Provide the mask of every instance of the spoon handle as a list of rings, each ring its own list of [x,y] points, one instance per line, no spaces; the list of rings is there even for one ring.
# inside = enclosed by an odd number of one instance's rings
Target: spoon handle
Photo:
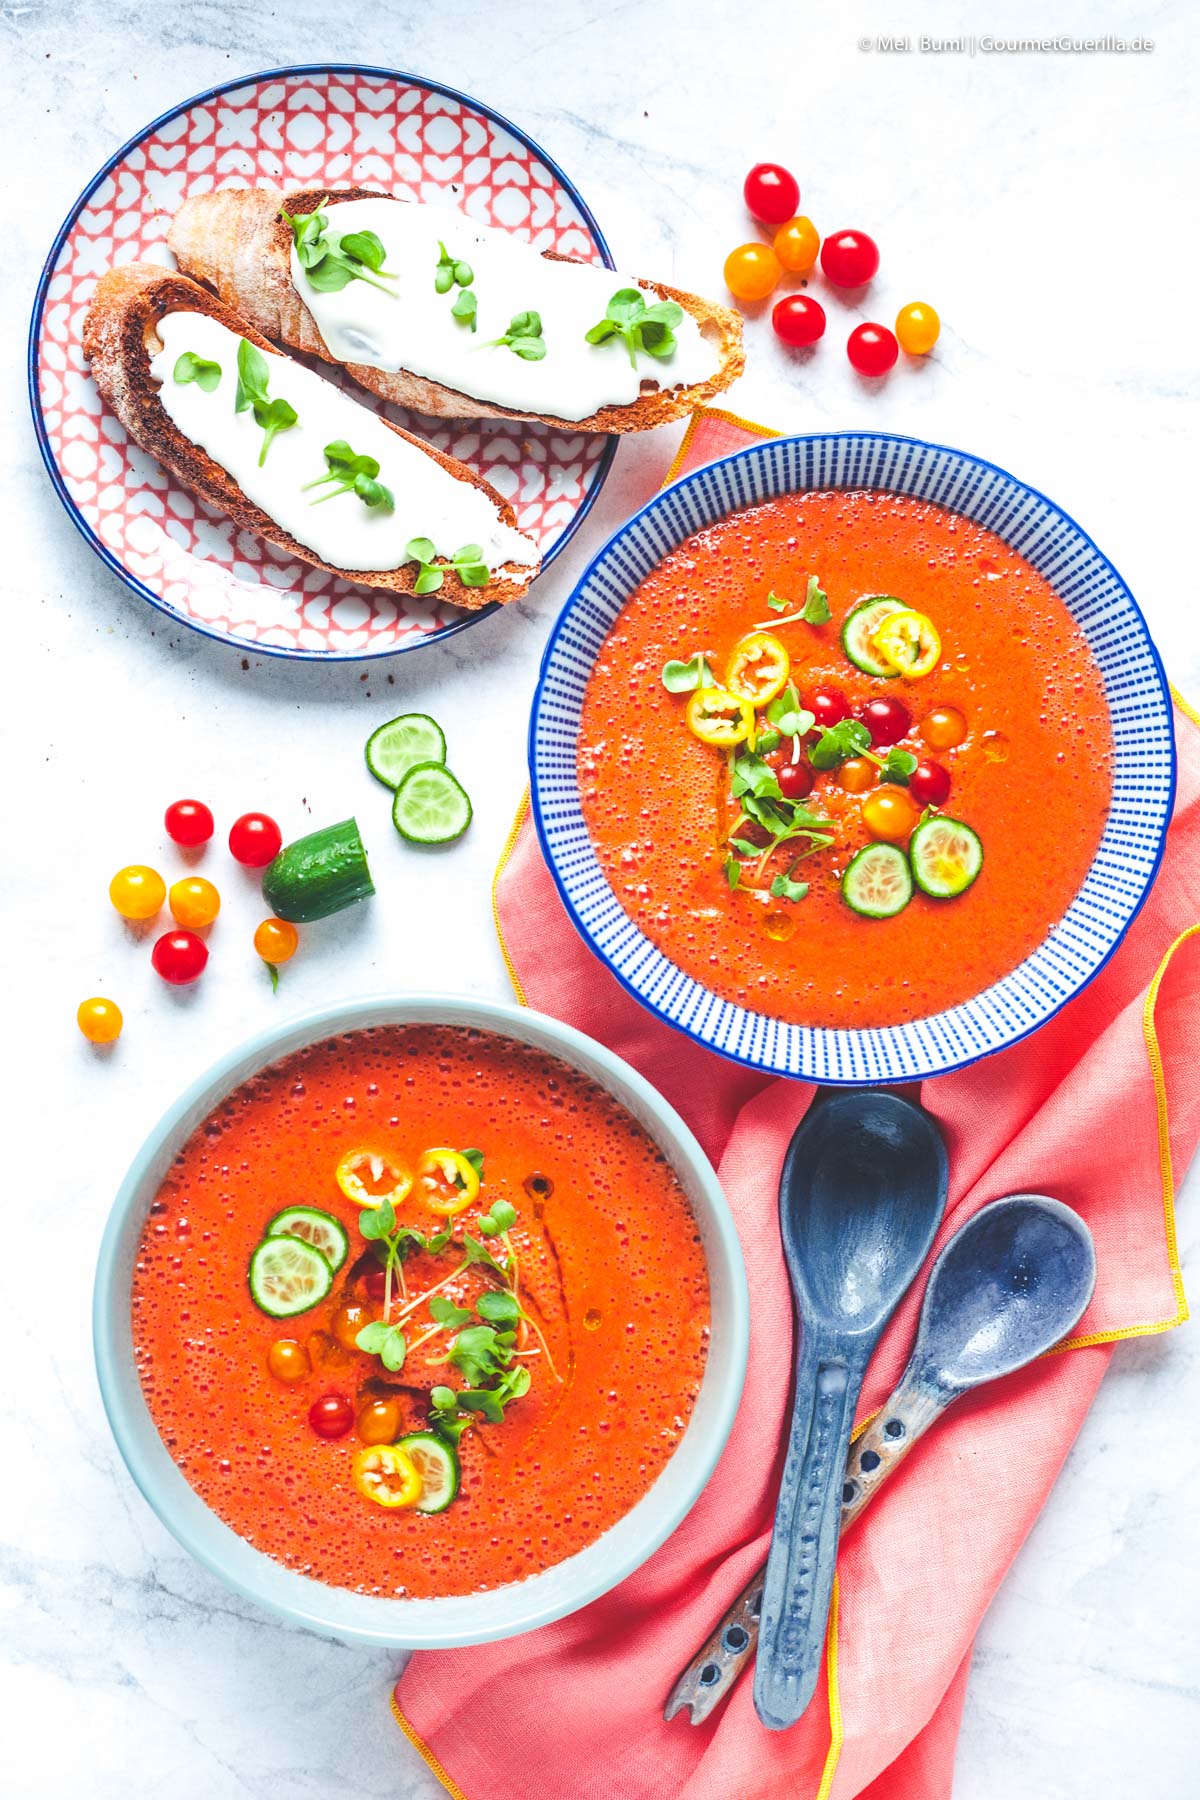
[[[891,1473],[955,1395],[909,1379],[909,1373],[858,1441],[849,1448],[842,1491],[841,1527],[843,1532],[862,1513]],[[766,1568],[758,1569],[676,1682],[663,1713],[667,1720],[690,1707],[690,1724],[699,1725],[725,1700],[752,1659],[757,1645]],[[872,1450],[880,1461],[863,1470],[860,1459]],[[903,1427],[900,1434],[889,1428],[897,1422]]]
[[[818,1330],[805,1329],[798,1367],[792,1423],[767,1563],[754,1682],[754,1703],[761,1722],[769,1729],[784,1730],[801,1717],[816,1689],[836,1561],[844,1467],[867,1353],[845,1350]]]

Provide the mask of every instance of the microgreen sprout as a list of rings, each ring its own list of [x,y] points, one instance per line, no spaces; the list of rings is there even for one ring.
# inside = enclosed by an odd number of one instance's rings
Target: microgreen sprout
[[[395,290],[384,284],[398,280],[398,275],[383,268],[386,254],[382,241],[370,230],[341,235],[331,227],[326,209],[328,198],[323,198],[312,212],[293,216],[281,207],[280,216],[291,228],[298,260],[311,287],[320,292],[337,292],[345,288],[351,280],[361,280],[385,293],[394,294]]]
[[[208,394],[214,391],[220,383],[222,372],[221,367],[217,362],[203,358],[193,352],[184,352],[178,357],[173,370],[173,381],[181,386],[193,382]]]
[[[717,685],[715,675],[704,654],[699,651],[686,661],[670,660],[664,664],[661,674],[662,685],[669,693],[678,694]]]
[[[669,357],[677,347],[674,328],[682,322],[683,309],[674,301],[659,301],[648,306],[643,292],[637,288],[626,288],[616,292],[609,301],[604,318],[586,332],[585,337],[588,344],[597,345],[618,336],[625,344],[631,365],[636,371],[638,351],[659,359]]]
[[[435,273],[435,289],[440,294],[447,294],[454,285],[466,289],[473,283],[474,275],[471,265],[448,252],[444,242],[438,239],[439,257]]]
[[[542,316],[535,310],[518,312],[511,319],[506,333],[485,343],[481,348],[494,347],[507,347],[524,360],[540,360],[545,357],[546,348],[542,335]]]
[[[237,356],[238,380],[235,397],[235,410],[240,413],[252,408],[255,421],[266,433],[258,461],[260,468],[264,464],[270,445],[278,432],[291,428],[297,423],[298,415],[293,407],[283,398],[268,398],[269,368],[266,357],[245,338],[240,341]]]
[[[418,562],[419,568],[413,591],[418,595],[438,591],[444,584],[445,568],[434,565],[437,552],[432,540],[425,538],[413,538],[405,547],[405,560]],[[449,560],[449,565],[465,587],[485,587],[490,580],[491,572],[483,557],[482,547],[476,544],[468,544],[457,550]]]
[[[785,611],[791,603],[770,592],[766,601],[768,607],[782,616],[771,620],[762,621],[753,626],[756,631],[794,622],[802,622],[815,626],[827,623],[832,617],[826,593],[820,588],[818,578],[814,575],[809,575],[807,583],[806,596],[802,606],[791,612]]]
[[[345,493],[354,493],[370,508],[378,508],[388,512],[394,511],[395,502],[392,491],[378,481],[380,466],[376,459],[368,455],[357,455],[346,440],[336,440],[323,447],[328,472],[305,485],[302,492],[330,483],[330,491],[310,503],[316,505]]]

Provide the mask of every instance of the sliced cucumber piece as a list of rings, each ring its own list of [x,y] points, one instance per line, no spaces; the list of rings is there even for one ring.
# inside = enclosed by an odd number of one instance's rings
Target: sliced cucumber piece
[[[263,898],[277,917],[300,924],[318,920],[371,896],[375,892],[357,823],[352,817],[333,826],[318,830],[281,849],[262,875]]]
[[[455,1449],[433,1433],[418,1432],[405,1437],[399,1441],[398,1447],[407,1453],[421,1477],[422,1485],[421,1493],[415,1504],[417,1510],[426,1513],[439,1513],[448,1507],[458,1492],[460,1479],[460,1463]]]
[[[365,759],[369,770],[382,784],[394,790],[411,767],[419,763],[430,762],[445,764],[446,738],[437,722],[431,716],[420,713],[407,713],[382,725],[370,737],[365,747]]]
[[[869,597],[855,606],[847,616],[842,628],[841,639],[844,652],[852,663],[864,673],[881,678],[893,678],[899,673],[894,667],[882,661],[871,645],[871,639],[881,620],[890,613],[909,610],[907,603],[893,596],[879,595]]]
[[[324,1299],[332,1287],[334,1276],[332,1267],[323,1254],[311,1244],[291,1236],[269,1236],[257,1247],[251,1258],[248,1277],[251,1296],[257,1306],[271,1317],[286,1318],[307,1311]]]
[[[984,854],[980,837],[969,825],[939,815],[919,825],[911,838],[909,851],[914,879],[923,893],[936,898],[957,897],[973,884],[983,866]]]
[[[310,1244],[324,1256],[335,1274],[346,1260],[349,1247],[348,1235],[339,1221],[327,1212],[306,1205],[286,1209],[275,1216],[266,1227],[265,1237],[292,1236]]]
[[[893,918],[906,907],[912,896],[913,882],[907,858],[895,845],[874,842],[855,855],[842,877],[842,894],[847,904],[861,916],[872,919]]]
[[[464,833],[472,819],[471,801],[457,779],[440,763],[428,761],[414,765],[404,776],[396,791],[393,806],[393,821],[398,832],[409,841],[427,844],[440,844],[454,841]]]

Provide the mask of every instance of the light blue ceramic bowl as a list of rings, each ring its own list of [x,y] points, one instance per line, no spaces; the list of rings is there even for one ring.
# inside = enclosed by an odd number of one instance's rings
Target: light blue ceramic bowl
[[[701,1492],[725,1445],[742,1389],[748,1345],[748,1300],[743,1262],[732,1218],[711,1165],[693,1135],[659,1094],[621,1059],[575,1030],[532,1011],[473,999],[429,996],[349,1001],[276,1027],[227,1054],[183,1096],[152,1130],[121,1186],[102,1241],[94,1297],[94,1342],[101,1393],[121,1454],[143,1495],[179,1542],[241,1595],[300,1625],[339,1638],[397,1648],[449,1647],[505,1638],[558,1619],[601,1596],[641,1565],[679,1524]],[[708,1265],[712,1314],[711,1344],[701,1389],[687,1432],[659,1479],[633,1510],[582,1552],[536,1576],[484,1594],[432,1600],[374,1598],[327,1586],[283,1567],[247,1543],[213,1514],[181,1475],[153,1425],[134,1366],[130,1318],[131,1270],[142,1225],[162,1179],[188,1136],[233,1089],[261,1068],[313,1042],[361,1027],[432,1022],[491,1031],[539,1047],[585,1073],[613,1095],[652,1137],[679,1178],[696,1217]]]
[[[610,539],[579,581],[548,642],[531,717],[529,752],[533,812],[543,851],[568,913],[591,948],[635,998],[694,1040],[733,1060],[772,1072],[834,1085],[918,1080],[961,1067],[1014,1043],[1046,1022],[1105,966],[1143,902],[1160,864],[1174,796],[1175,762],[1170,695],[1160,660],[1133,595],[1087,534],[1044,496],[988,462],[957,450],[885,434],[833,433],[769,440],[697,470],[657,496]],[[1042,945],[1009,975],[963,1005],[907,1024],[867,1030],[815,1028],[786,1024],[723,999],[669,961],[627,915],[599,866],[577,796],[576,755],[583,698],[596,657],[625,602],[651,569],[686,537],[752,504],[798,492],[828,488],[881,490],[934,501],[989,528],[1045,576],[1078,622],[1103,676],[1115,747],[1113,800],[1102,841],[1077,897]]]

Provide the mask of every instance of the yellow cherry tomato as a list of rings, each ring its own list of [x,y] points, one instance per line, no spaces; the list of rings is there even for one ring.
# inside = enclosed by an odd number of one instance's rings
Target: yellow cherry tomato
[[[278,1380],[287,1384],[293,1384],[307,1379],[312,1374],[312,1361],[309,1351],[297,1340],[282,1338],[273,1342],[268,1351],[267,1361],[269,1372]]]
[[[480,1185],[479,1173],[468,1158],[456,1150],[446,1147],[435,1147],[424,1152],[417,1165],[415,1195],[427,1209],[443,1217],[452,1217],[466,1209],[478,1196]]]
[[[866,757],[851,757],[840,765],[836,778],[838,786],[847,792],[854,794],[863,793],[875,785],[878,767]]]
[[[940,334],[940,319],[934,308],[926,303],[916,302],[902,308],[896,318],[895,333],[901,347],[907,354],[916,356],[925,355],[933,348]]]
[[[694,691],[687,704],[685,715],[688,728],[704,743],[722,747],[735,745],[746,740],[754,730],[754,709],[750,702],[720,688],[705,688]]]
[[[755,301],[765,299],[777,287],[782,275],[780,260],[772,247],[759,242],[751,242],[738,247],[729,254],[724,265],[724,279],[729,290],[738,300]]]
[[[761,708],[781,692],[787,683],[790,665],[789,653],[783,643],[774,635],[766,632],[752,632],[740,640],[733,650],[726,676],[726,690],[737,698]]]
[[[131,921],[143,921],[151,919],[160,911],[166,896],[166,886],[161,876],[152,868],[142,865],[130,865],[119,870],[110,883],[109,894],[113,906],[124,919]]]
[[[958,708],[947,706],[933,708],[921,721],[919,727],[920,736],[929,747],[936,749],[947,749],[956,747],[962,743],[968,734],[968,726],[966,718]]]
[[[123,1016],[117,1004],[98,996],[84,1000],[77,1009],[77,1025],[88,1043],[103,1045],[114,1042],[120,1034],[123,1026]]]
[[[336,1180],[342,1192],[359,1207],[378,1207],[386,1200],[397,1206],[406,1198],[413,1185],[412,1175],[403,1165],[386,1155],[370,1149],[356,1149],[344,1154],[336,1169]]]
[[[363,1497],[390,1510],[412,1506],[420,1496],[422,1488],[421,1478],[409,1454],[397,1445],[373,1444],[356,1453],[352,1465],[352,1476],[355,1488]]]
[[[905,788],[892,784],[886,784],[877,788],[863,800],[861,811],[863,821],[872,838],[894,843],[904,841],[916,827],[920,817],[919,809]]]
[[[870,640],[872,648],[901,675],[911,679],[917,679],[929,674],[937,664],[941,653],[940,637],[931,620],[915,610],[906,608],[883,617]]]
[[[815,265],[820,246],[820,237],[812,221],[805,216],[798,216],[780,226],[773,239],[773,249],[783,269],[792,274],[807,274]]]
[[[219,892],[213,884],[202,877],[194,876],[184,878],[174,883],[169,890],[168,903],[172,916],[179,925],[192,930],[210,925],[218,915],[221,903]]]
[[[253,941],[256,952],[265,962],[275,965],[286,962],[295,954],[299,941],[295,926],[289,922],[272,917],[261,922],[255,931]]]

